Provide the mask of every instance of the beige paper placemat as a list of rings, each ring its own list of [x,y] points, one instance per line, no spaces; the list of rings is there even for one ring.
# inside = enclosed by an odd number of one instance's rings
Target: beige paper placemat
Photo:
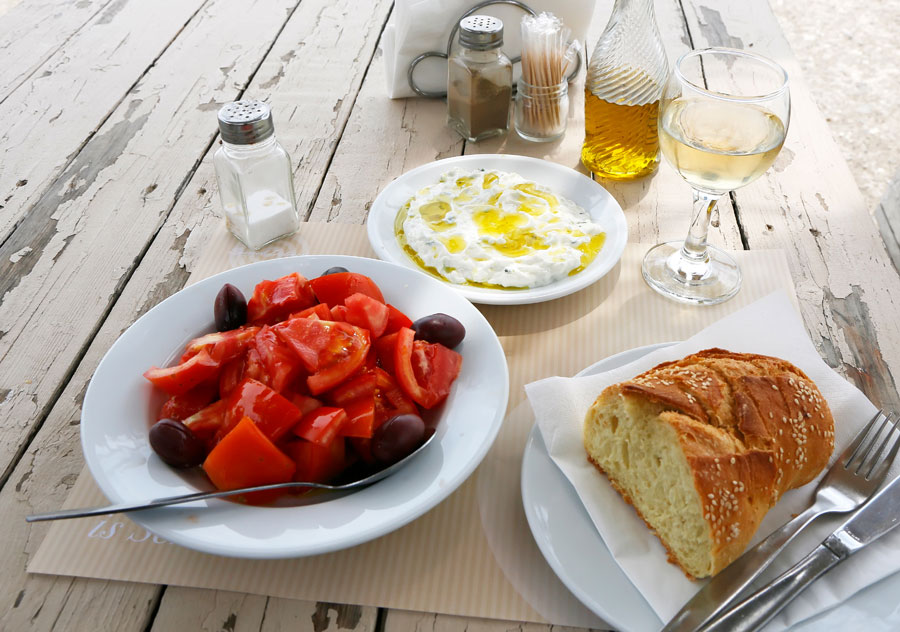
[[[571,375],[601,358],[627,349],[657,342],[682,340],[716,320],[779,288],[795,296],[786,259],[781,251],[751,251],[734,253],[745,275],[741,293],[723,305],[700,308],[673,303],[648,290],[640,275],[640,261],[649,246],[629,243],[620,264],[593,286],[568,297],[536,305],[481,308],[500,338],[510,364],[510,410],[494,446],[474,475],[442,504],[409,525],[380,539],[340,552],[309,558],[261,561],[226,558],[194,552],[161,540],[121,515],[56,522],[28,566],[30,572],[210,588],[310,600],[366,605],[439,613],[585,627],[606,627],[567,591],[543,559],[530,534],[522,509],[519,485],[522,452],[533,418],[524,397],[523,384],[549,375]],[[254,254],[243,249],[224,229],[210,242],[190,281],[251,261],[295,254],[349,254],[373,257],[362,225],[305,224],[297,235]],[[66,501],[66,507],[99,505],[107,501],[84,470]]]

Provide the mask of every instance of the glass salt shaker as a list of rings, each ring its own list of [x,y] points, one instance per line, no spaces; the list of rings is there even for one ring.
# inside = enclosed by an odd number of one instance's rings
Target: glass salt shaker
[[[240,100],[226,105],[218,111],[218,121],[222,143],[214,156],[215,171],[227,226],[234,236],[249,248],[257,250],[269,243],[296,232],[300,224],[293,187],[290,157],[275,138],[271,110],[266,103],[254,100]]]
[[[459,24],[459,49],[451,54],[448,65],[448,125],[469,141],[474,142],[507,132],[512,91],[512,63],[500,50],[503,43],[503,22],[497,18],[483,15],[472,15],[461,20]]]

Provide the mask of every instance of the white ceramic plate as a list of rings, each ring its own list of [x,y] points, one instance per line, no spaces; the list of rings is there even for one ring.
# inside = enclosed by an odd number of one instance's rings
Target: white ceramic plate
[[[595,260],[578,274],[539,288],[519,290],[502,290],[472,287],[446,283],[475,303],[508,305],[542,302],[571,294],[594,283],[612,269],[621,257],[627,240],[627,225],[623,211],[614,198],[601,186],[587,177],[569,168],[552,162],[524,156],[484,154],[455,157],[426,164],[404,174],[387,186],[376,198],[368,216],[367,226],[370,243],[379,258],[419,270],[418,266],[403,250],[397,241],[394,231],[394,221],[398,211],[419,189],[437,182],[442,174],[454,168],[468,169],[485,168],[517,173],[525,178],[546,186],[585,209],[595,221],[604,226],[607,234],[606,242]]]
[[[590,610],[618,629],[628,632],[657,632],[664,624],[620,568],[609,551],[572,486],[550,457],[536,424],[531,432],[524,451],[521,478],[523,502],[529,526],[540,550],[553,570],[568,589]],[[857,593],[841,605],[792,626],[797,631],[900,629],[900,609],[897,605],[897,595],[900,591],[900,572]],[[663,343],[629,350],[607,358],[581,371],[577,376],[592,375],[622,366],[671,343]]]
[[[210,487],[203,476],[195,471],[193,479],[166,466],[149,448],[148,430],[164,398],[141,375],[149,366],[168,366],[181,352],[187,341],[212,329],[214,298],[224,283],[232,283],[249,298],[256,283],[296,271],[311,279],[334,265],[370,276],[379,285],[388,301],[415,319],[438,311],[452,315],[464,324],[468,335],[457,349],[463,356],[462,370],[442,410],[436,441],[400,472],[366,489],[335,495],[325,502],[288,507],[250,507],[218,499],[134,513],[129,517],[159,536],[186,547],[213,554],[252,558],[278,558],[314,555],[348,547],[379,537],[408,523],[441,502],[471,474],[493,443],[505,413],[508,395],[508,370],[502,347],[487,321],[473,305],[438,281],[422,273],[383,261],[345,256],[302,256],[259,262],[216,275],[184,289],[153,308],[124,333],[111,348],[98,367],[85,396],[81,424],[82,445],[87,465],[102,491],[113,502],[131,501],[183,494]]]

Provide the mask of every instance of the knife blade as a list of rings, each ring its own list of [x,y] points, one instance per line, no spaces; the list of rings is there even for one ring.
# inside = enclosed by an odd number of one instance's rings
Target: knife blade
[[[701,628],[703,632],[748,632],[759,629],[785,607],[812,582],[855,553],[900,525],[900,476],[897,476],[831,534],[807,556],[793,567],[734,607]]]

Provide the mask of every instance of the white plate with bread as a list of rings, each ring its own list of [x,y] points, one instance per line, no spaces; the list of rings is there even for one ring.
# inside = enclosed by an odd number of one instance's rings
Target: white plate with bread
[[[659,630],[663,623],[616,562],[575,491],[563,473],[551,459],[543,442],[539,429],[535,425],[525,448],[522,470],[522,491],[524,508],[529,525],[539,547],[550,566],[572,593],[592,611],[618,629],[627,630]],[[900,575],[896,575],[859,593],[839,607],[799,624],[796,629],[836,629],[859,616],[876,622],[880,616],[866,613],[866,609],[881,599],[896,600],[887,596],[900,584]],[[582,371],[579,376],[593,375],[624,365],[667,344],[634,349],[608,358]],[[880,607],[881,619],[895,619],[897,615]]]

